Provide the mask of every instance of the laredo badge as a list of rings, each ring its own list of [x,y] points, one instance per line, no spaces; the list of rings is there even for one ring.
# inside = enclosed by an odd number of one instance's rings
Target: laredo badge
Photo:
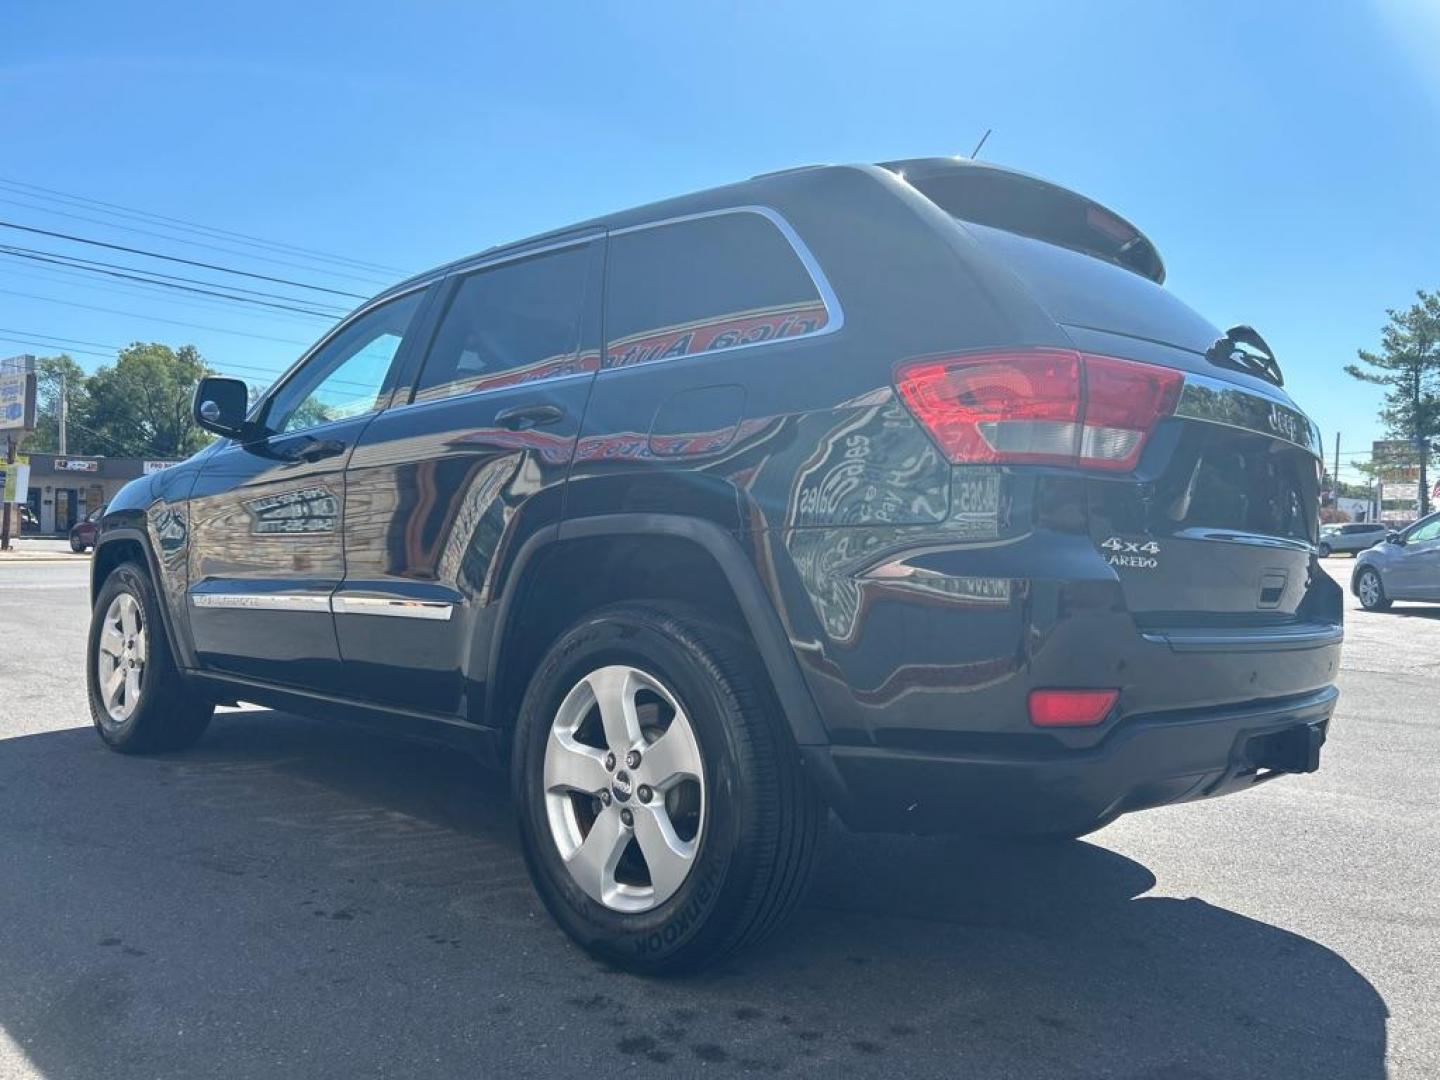
[[[1099,547],[1108,552],[1106,559],[1107,564],[1112,566],[1137,569],[1158,569],[1160,548],[1156,541],[1129,541],[1120,537],[1112,536],[1101,542]]]

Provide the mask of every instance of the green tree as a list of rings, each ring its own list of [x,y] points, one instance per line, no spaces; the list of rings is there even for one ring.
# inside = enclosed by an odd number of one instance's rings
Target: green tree
[[[82,368],[67,353],[54,356],[38,358],[36,362],[37,384],[37,413],[35,430],[26,440],[25,451],[59,452],[58,430],[62,387],[73,419],[86,394],[86,377]],[[68,425],[67,452],[82,454],[103,453],[103,449],[91,445],[93,440],[72,425]]]
[[[192,421],[191,404],[196,383],[208,371],[197,349],[189,344],[176,349],[157,343],[136,343],[121,351],[114,366],[102,366],[90,377],[78,425],[102,445],[104,453],[119,456],[152,457],[185,457],[203,447],[210,437]]]
[[[1380,351],[1358,350],[1358,357],[1367,367],[1354,364],[1346,366],[1347,373],[1360,380],[1385,387],[1385,404],[1380,415],[1391,436],[1416,447],[1419,467],[1418,497],[1421,516],[1430,511],[1427,469],[1428,448],[1431,440],[1440,434],[1440,292],[1418,291],[1416,303],[1404,310],[1387,309],[1388,324],[1382,329]]]

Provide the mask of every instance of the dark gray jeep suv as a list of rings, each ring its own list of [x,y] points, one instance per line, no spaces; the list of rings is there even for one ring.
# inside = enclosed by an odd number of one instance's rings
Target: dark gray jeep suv
[[[1134,225],[1092,201],[1043,181],[973,162],[941,159],[787,171],[629,211],[485,252],[396,285],[343,320],[248,410],[244,384],[211,377],[196,392],[196,418],[220,438],[189,462],[128,486],[108,507],[97,538],[88,667],[94,724],[107,744],[126,753],[177,749],[200,737],[216,703],[247,701],[444,740],[508,765],[535,887],[556,919],[582,945],[636,970],[678,970],[751,943],[776,926],[801,898],[829,808],[855,829],[1078,836],[1132,810],[1245,789],[1279,774],[1315,770],[1334,702],[1343,597],[1316,565],[1319,433],[1285,394],[1272,352],[1248,326],[1221,332],[1164,290],[1161,257]]]

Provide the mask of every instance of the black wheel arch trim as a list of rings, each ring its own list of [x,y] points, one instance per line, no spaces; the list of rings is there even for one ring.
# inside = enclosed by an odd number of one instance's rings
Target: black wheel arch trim
[[[109,526],[97,536],[92,552],[90,598],[92,608],[105,581],[97,577],[96,570],[101,564],[101,553],[103,548],[120,541],[134,541],[143,553],[173,660],[180,671],[187,671],[195,667],[186,654],[186,640],[177,631],[174,614],[166,600],[164,582],[156,556],[144,531],[132,526]]]
[[[543,527],[526,540],[509,565],[488,650],[485,717],[495,717],[503,648],[520,582],[530,561],[549,544],[584,538],[633,534],[674,536],[694,542],[713,557],[733,591],[797,745],[802,746],[829,746],[830,740],[774,606],[753,565],[733,535],[715,523],[700,518],[653,513],[622,513],[570,519]]]

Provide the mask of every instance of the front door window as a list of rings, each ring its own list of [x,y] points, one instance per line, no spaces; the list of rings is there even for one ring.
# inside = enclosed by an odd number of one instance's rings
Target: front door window
[[[383,403],[382,396],[388,391],[390,370],[404,335],[419,306],[424,290],[420,290],[376,307],[353,321],[318,349],[295,375],[271,397],[265,416],[265,424],[273,433],[286,434],[375,412]]]

